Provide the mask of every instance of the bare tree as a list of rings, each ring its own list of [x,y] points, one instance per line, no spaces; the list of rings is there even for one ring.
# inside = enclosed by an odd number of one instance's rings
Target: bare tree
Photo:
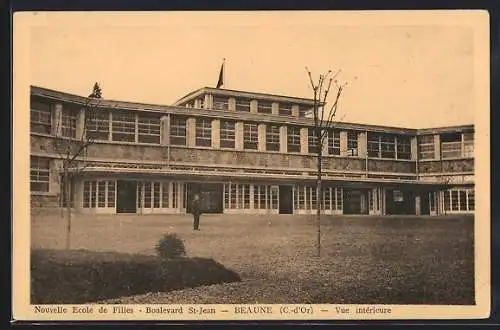
[[[328,137],[329,131],[333,130],[336,122],[336,115],[341,95],[346,84],[340,84],[336,78],[340,72],[339,69],[334,75],[330,70],[325,74],[320,74],[317,82],[313,81],[312,74],[306,66],[306,71],[310,81],[310,85],[313,91],[313,107],[312,112],[314,124],[314,136],[316,144],[317,170],[316,196],[317,210],[316,214],[317,232],[317,256],[321,257],[321,213],[323,205],[322,200],[322,172],[323,146]],[[327,104],[329,94],[332,87],[332,81],[335,92],[329,111],[325,111]]]
[[[73,128],[70,116],[64,116],[63,111],[59,114],[60,118],[57,118],[56,135],[54,141],[54,148],[57,153],[60,166],[58,169],[61,192],[59,196],[59,200],[61,208],[61,217],[66,213],[66,239],[65,246],[68,250],[71,245],[72,206],[71,197],[73,193],[74,179],[84,170],[86,165],[85,158],[87,154],[87,149],[94,141],[91,135],[87,133],[87,128],[89,124],[96,116],[102,94],[98,83],[95,82],[92,93],[86,98],[83,105],[84,119],[80,124],[80,129]],[[75,129],[77,133],[76,132],[72,138],[72,134],[67,134],[62,131],[65,129]],[[66,212],[63,211],[65,206]],[[79,122],[77,118],[76,122]]]

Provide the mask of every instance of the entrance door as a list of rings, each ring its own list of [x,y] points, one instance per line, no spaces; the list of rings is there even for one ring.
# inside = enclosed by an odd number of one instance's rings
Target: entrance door
[[[193,198],[195,194],[199,194],[200,200],[200,207],[203,213],[223,213],[223,185],[219,183],[188,183],[187,186],[187,212],[190,213],[191,211],[191,203]]]
[[[292,214],[293,212],[293,199],[292,186],[288,186],[283,185],[279,186],[279,214]]]
[[[428,215],[430,214],[430,210],[429,197],[430,193],[428,192],[422,192],[424,193],[420,193],[420,206],[421,210],[420,210],[422,215]]]
[[[117,213],[136,213],[137,211],[136,199],[137,189],[137,181],[133,181],[117,180],[117,201],[116,205]]]

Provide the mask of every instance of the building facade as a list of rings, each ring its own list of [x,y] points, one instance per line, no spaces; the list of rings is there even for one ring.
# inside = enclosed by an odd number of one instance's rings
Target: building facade
[[[204,87],[183,97],[172,105],[156,105],[99,99],[97,112],[88,119],[85,107],[87,98],[58,91],[32,86],[30,107],[31,143],[30,166],[31,208],[59,207],[63,202],[61,184],[61,157],[56,141],[78,139],[83,135],[93,138],[84,156],[77,158],[81,170],[72,178],[70,197],[72,205],[77,212],[102,213],[130,213],[143,214],[188,212],[192,194],[200,193],[203,211],[218,213],[311,214],[320,206],[325,214],[361,214],[384,215],[398,214],[435,215],[474,212],[474,125],[436,128],[414,129],[345,123],[339,123],[330,131],[323,146],[323,188],[321,201],[316,199],[316,145],[312,121],[308,116],[314,102],[309,99]]]

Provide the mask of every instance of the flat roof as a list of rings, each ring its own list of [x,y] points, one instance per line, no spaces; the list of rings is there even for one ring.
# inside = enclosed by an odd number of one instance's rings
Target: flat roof
[[[335,127],[355,130],[380,131],[386,130],[401,134],[401,133],[422,135],[455,132],[469,132],[474,130],[474,124],[423,128],[419,129],[391,126],[343,122],[338,122]],[[206,109],[187,108],[178,106],[177,103],[173,105],[163,105],[148,103],[132,102],[108,99],[100,99],[99,107],[136,110],[141,110],[167,113],[170,110],[182,111],[184,113],[188,112],[198,116],[208,114]],[[82,96],[38,86],[31,85],[30,95],[49,98],[63,102],[68,102],[84,105],[88,98]],[[312,120],[303,118],[292,118],[280,116],[272,116],[262,117],[261,114],[255,114],[245,113],[250,121],[261,120],[267,122],[274,120],[281,121],[285,120],[291,124],[309,126],[312,124]],[[275,95],[236,91],[205,87],[194,91],[185,96],[193,95],[210,91],[217,91],[222,93],[229,92],[247,93],[249,95],[266,95],[272,97],[276,97]],[[222,110],[220,111],[210,109],[210,114],[215,116],[219,115],[224,117],[235,112],[233,111]],[[310,99],[294,98],[289,99],[308,101],[313,102]],[[289,98],[284,96],[279,97]],[[243,114],[238,112],[239,115]]]

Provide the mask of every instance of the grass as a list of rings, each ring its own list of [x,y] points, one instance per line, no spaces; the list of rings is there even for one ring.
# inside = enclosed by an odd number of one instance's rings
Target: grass
[[[116,300],[113,302],[160,303],[360,303],[383,304],[474,304],[473,217],[456,216],[440,217],[370,217],[324,216],[322,227],[322,257],[317,259],[315,250],[316,228],[313,216],[201,215],[201,231],[192,231],[192,218],[187,215],[100,215],[96,216],[77,216],[73,223],[72,248],[100,251],[115,251],[152,256],[157,240],[166,233],[176,233],[185,241],[187,256],[211,258],[239,274],[244,282],[189,289],[168,293],[155,293]],[[32,220],[32,248],[64,248],[65,222],[57,216],[35,215]]]

